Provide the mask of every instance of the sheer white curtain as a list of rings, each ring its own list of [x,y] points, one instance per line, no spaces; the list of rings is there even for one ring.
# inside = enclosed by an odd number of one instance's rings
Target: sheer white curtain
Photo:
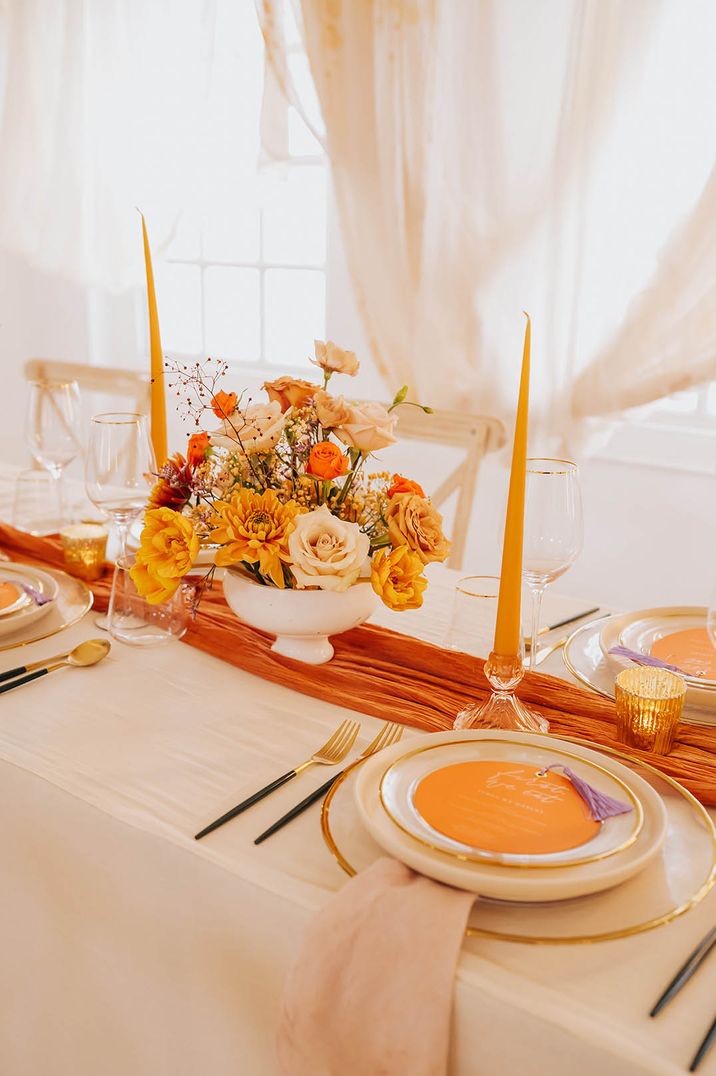
[[[154,244],[159,248],[172,232],[177,209],[196,199],[202,176],[201,140],[204,127],[215,20],[213,0],[174,0],[170,3],[137,0],[3,0],[0,17],[0,246],[23,256],[31,265],[72,279],[118,289],[139,278],[142,268],[136,205],[148,216]]]
[[[537,0],[367,0],[361,3],[295,0],[322,113],[348,262],[374,356],[388,383],[407,380],[417,393],[438,405],[510,415],[514,406],[524,308],[533,315],[535,415],[545,438],[566,436],[577,418],[607,414],[716,375],[712,293],[716,280],[716,216],[710,210],[712,191],[693,209],[713,163],[712,133],[716,122],[716,72],[709,47],[716,30],[716,12],[709,0]],[[282,39],[286,0],[257,0],[269,57],[278,81],[291,93]]]

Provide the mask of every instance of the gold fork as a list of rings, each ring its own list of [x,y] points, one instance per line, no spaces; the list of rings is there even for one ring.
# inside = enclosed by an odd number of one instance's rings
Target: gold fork
[[[313,804],[324,797],[338,778],[346,771],[333,775],[329,780],[300,802],[255,839],[254,843],[259,844],[300,814]],[[356,761],[362,760],[386,747],[398,742],[402,736],[403,726],[388,721],[374,739],[364,750]]]
[[[353,745],[360,729],[360,722],[345,719],[323,746],[318,749],[311,757],[261,789],[212,822],[194,836],[197,841],[238,815],[283,785],[313,764],[335,765],[343,761]]]

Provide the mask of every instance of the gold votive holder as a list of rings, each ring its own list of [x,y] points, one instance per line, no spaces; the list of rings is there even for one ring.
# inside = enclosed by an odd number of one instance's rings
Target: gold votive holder
[[[659,754],[668,754],[673,746],[686,692],[686,685],[682,677],[660,667],[638,666],[620,671],[615,682],[615,692],[617,723],[617,737],[623,743],[634,748]]]
[[[108,535],[106,528],[100,524],[92,523],[78,523],[65,526],[60,532],[60,536],[66,567],[71,574],[86,581],[98,580],[103,575]]]

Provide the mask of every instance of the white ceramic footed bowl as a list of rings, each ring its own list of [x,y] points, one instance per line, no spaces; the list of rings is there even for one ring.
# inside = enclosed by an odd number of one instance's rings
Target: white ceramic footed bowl
[[[379,600],[372,588],[369,580],[361,580],[342,592],[319,590],[280,589],[259,584],[239,570],[231,568],[226,571],[223,581],[224,594],[227,602],[238,618],[251,626],[277,637],[270,649],[284,656],[310,664],[322,664],[333,658],[334,650],[327,636],[339,634],[360,625],[371,615]]]

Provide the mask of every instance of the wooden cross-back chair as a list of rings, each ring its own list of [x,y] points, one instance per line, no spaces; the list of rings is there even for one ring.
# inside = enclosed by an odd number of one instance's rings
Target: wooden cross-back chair
[[[439,508],[457,490],[457,503],[451,531],[451,552],[447,562],[449,567],[458,569],[462,567],[479,468],[484,455],[499,448],[505,441],[504,425],[496,418],[441,411],[426,414],[416,407],[403,406],[399,410],[398,435],[401,439],[441,445],[465,450],[463,457],[444,479],[436,490],[428,491],[434,504]]]

